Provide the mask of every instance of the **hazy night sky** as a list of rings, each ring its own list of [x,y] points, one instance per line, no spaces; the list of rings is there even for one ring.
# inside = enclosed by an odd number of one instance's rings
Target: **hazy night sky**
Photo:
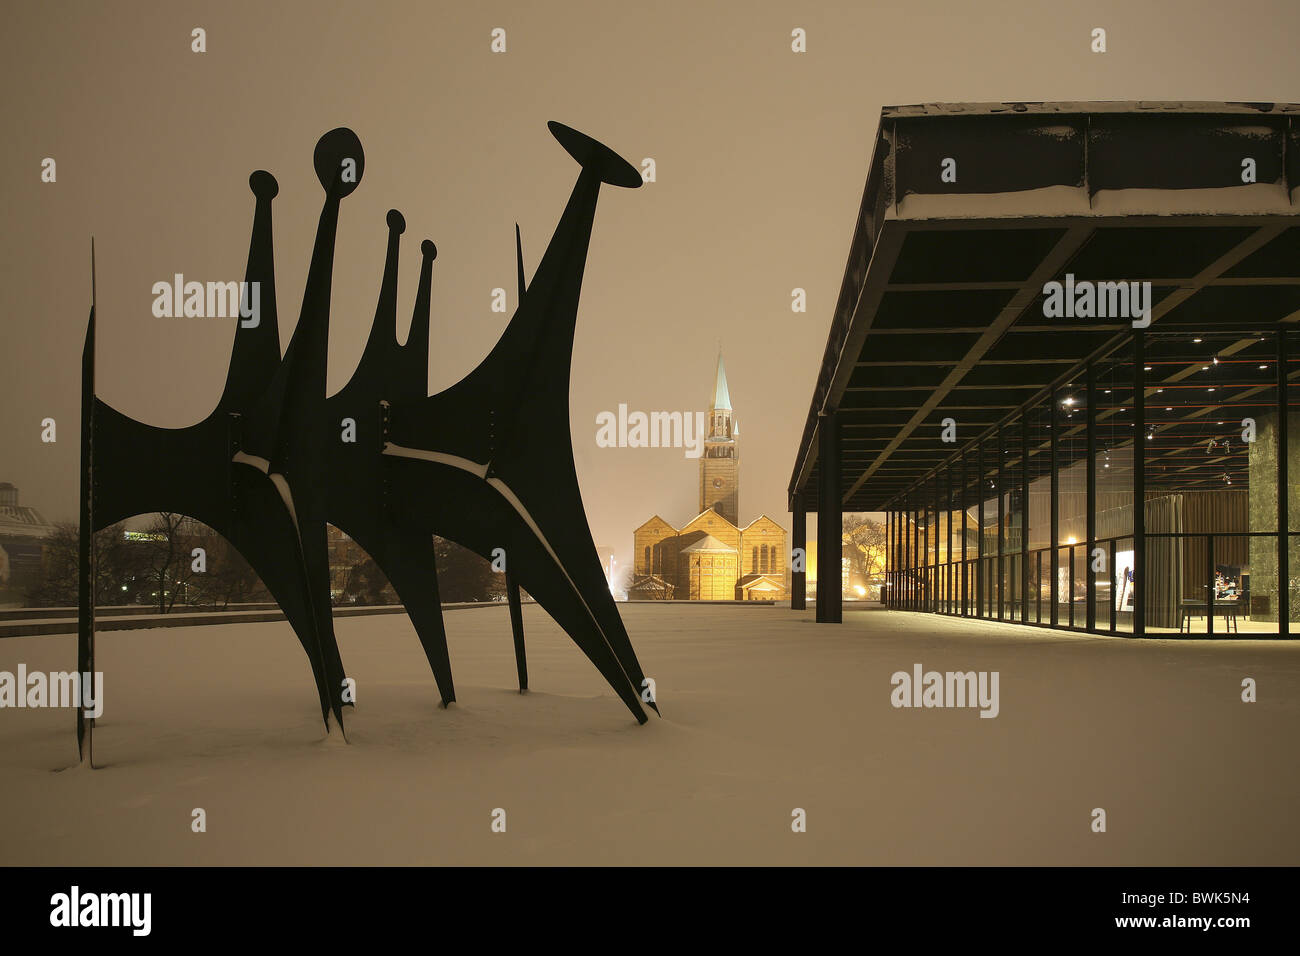
[[[262,167],[280,180],[274,222],[282,347],[292,334],[322,195],[310,163],[317,137],[334,126],[352,126],[367,150],[364,181],[343,205],[334,278],[329,377],[332,391],[348,381],[374,316],[390,206],[405,214],[398,330],[406,334],[423,237],[436,241],[430,390],[452,385],[487,353],[510,316],[490,311],[490,290],[505,286],[514,310],[514,222],[521,224],[527,270],[532,274],[576,178],[577,167],[545,130],[551,118],[588,132],[634,163],[653,156],[659,180],[639,190],[602,190],[579,314],[572,376],[571,419],[578,470],[595,542],[628,560],[633,529],[655,512],[677,524],[696,514],[698,464],[675,449],[597,449],[595,415],[605,409],[704,411],[721,341],[741,439],[741,524],[765,512],[789,527],[785,493],[837,294],[882,104],[1030,100],[1300,100],[1300,5],[1291,0],[1245,2],[969,3],[588,2],[424,3],[10,3],[0,44],[4,107],[0,379],[0,476],[52,520],[76,516],[80,353],[90,294],[89,235],[97,236],[99,303],[98,395],[121,411],[154,425],[184,427],[209,413],[223,386],[234,320],[154,318],[150,286],[179,272],[196,281],[242,279],[254,203],[246,178]],[[1109,53],[1090,53],[1089,32],[1106,27]],[[507,30],[508,53],[489,52],[491,28]],[[40,442],[40,420],[58,420],[57,444]],[[790,312],[794,286],[808,290],[808,313]],[[57,184],[40,182],[42,158],[57,159]],[[207,29],[207,53],[190,52],[192,28]],[[790,52],[793,28],[807,30],[808,53]]]

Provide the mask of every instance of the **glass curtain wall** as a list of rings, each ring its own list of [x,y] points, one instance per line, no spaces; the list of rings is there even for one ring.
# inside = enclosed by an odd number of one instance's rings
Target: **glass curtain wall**
[[[1241,330],[1151,328],[1056,386],[1022,413],[954,456],[902,501],[889,520],[897,607],[1115,633],[1206,637],[1289,633],[1300,628],[1300,331],[1250,330],[1243,320]]]

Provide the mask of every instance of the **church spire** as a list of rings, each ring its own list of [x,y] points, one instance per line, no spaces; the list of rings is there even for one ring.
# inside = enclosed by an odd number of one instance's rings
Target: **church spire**
[[[712,409],[724,409],[730,411],[731,407],[727,383],[721,350],[719,350],[715,388]]]

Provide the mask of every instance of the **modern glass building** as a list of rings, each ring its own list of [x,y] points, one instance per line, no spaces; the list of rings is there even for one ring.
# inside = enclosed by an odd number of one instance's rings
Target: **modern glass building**
[[[888,514],[889,562],[885,602],[893,608],[1133,636],[1288,636],[1300,613],[1300,188],[1300,107],[1275,104],[1116,104],[927,105],[884,109],[846,272],[789,489],[796,549],[806,544],[806,513],[817,512],[819,546],[837,547],[843,511],[884,511]],[[818,621],[840,620],[839,594],[827,594],[817,602]],[[794,606],[804,604],[804,580],[794,575]]]

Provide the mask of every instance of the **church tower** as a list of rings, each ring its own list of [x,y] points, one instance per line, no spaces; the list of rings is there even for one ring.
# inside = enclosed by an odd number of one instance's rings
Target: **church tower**
[[[721,353],[719,353],[715,387],[711,409],[708,416],[704,449],[700,462],[700,513],[710,508],[734,525],[738,525],[738,451],[736,439],[738,433],[733,424],[733,416]]]

